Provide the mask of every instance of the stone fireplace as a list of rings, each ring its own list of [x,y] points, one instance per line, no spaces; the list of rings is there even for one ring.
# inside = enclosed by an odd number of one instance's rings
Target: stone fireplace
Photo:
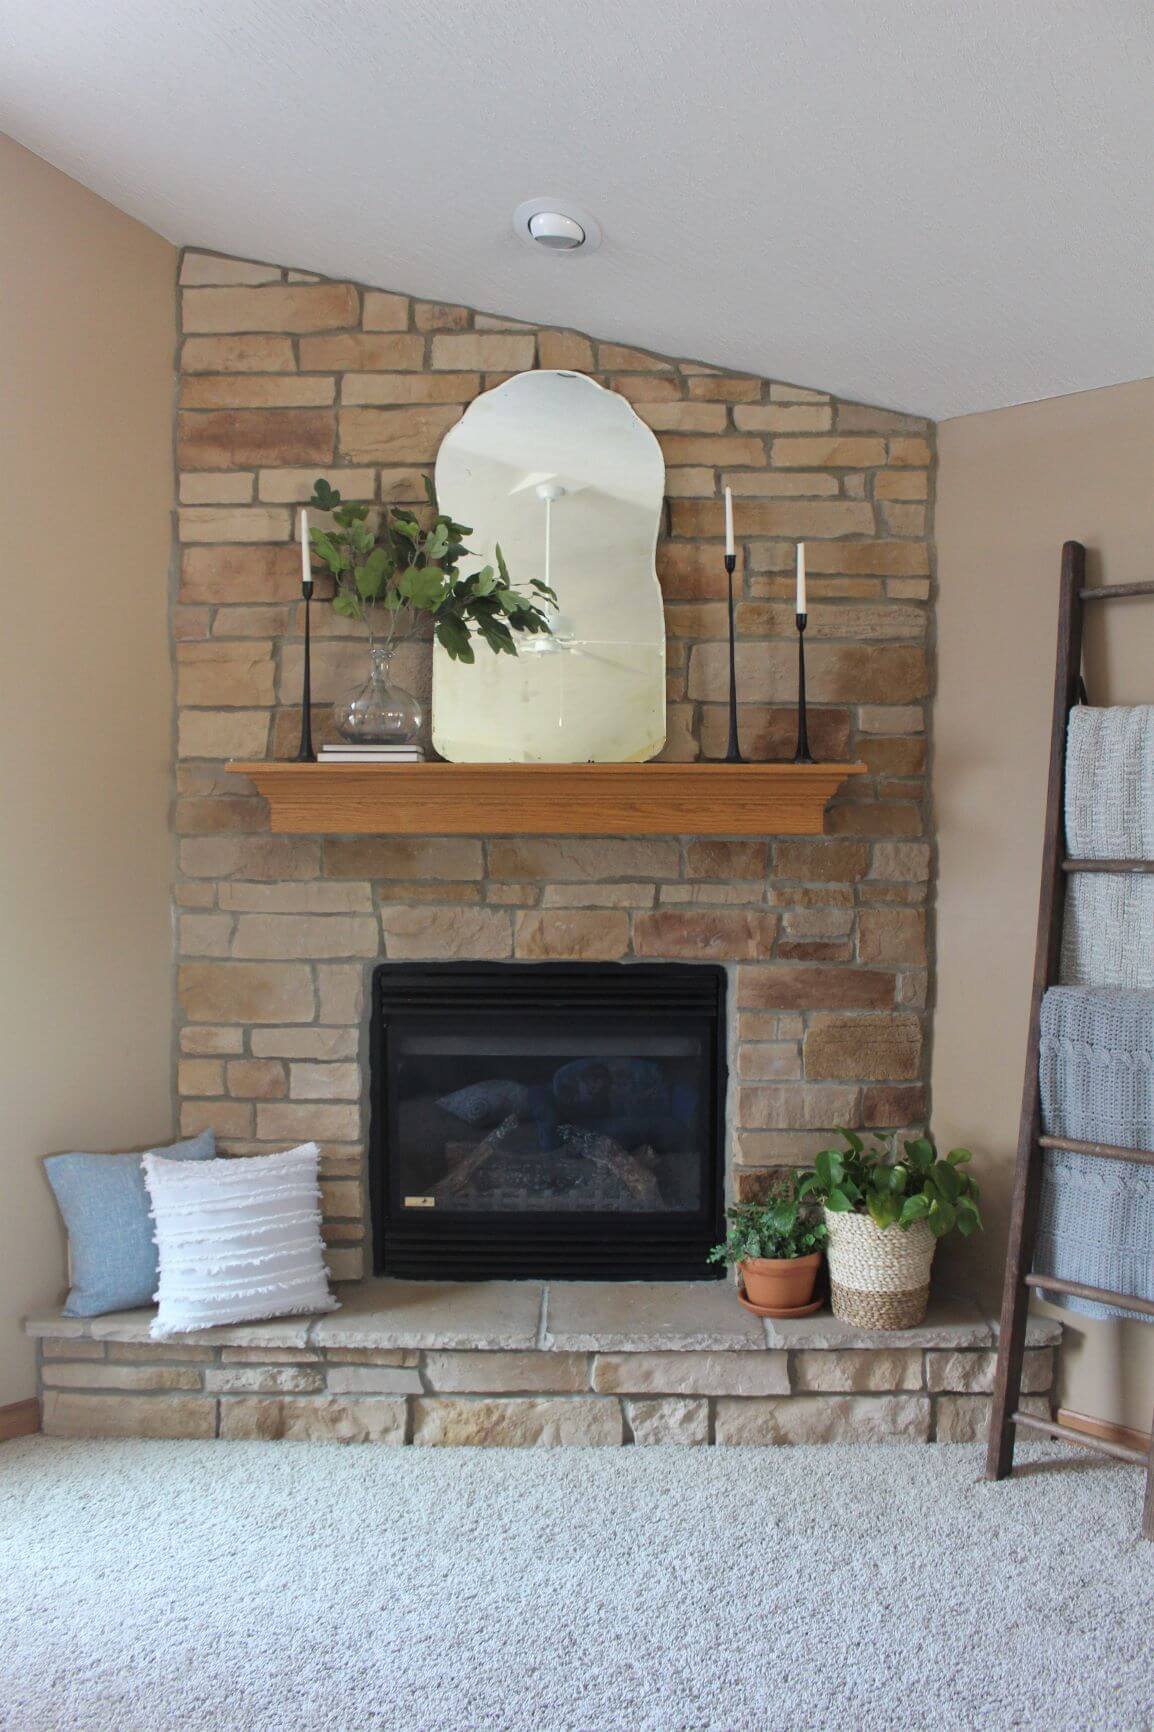
[[[271,266],[187,252],[181,269],[179,582],[173,612],[178,695],[176,786],[179,1100],[182,1132],[213,1126],[226,1153],[255,1153],[309,1138],[321,1144],[326,1237],[333,1276],[354,1281],[372,1269],[369,1083],[373,968],[381,964],[627,965],[709,965],[726,970],[728,1094],[724,1179],[728,1196],[757,1196],[774,1168],[812,1155],[840,1125],[897,1128],[923,1123],[928,1019],[927,895],[932,861],[923,783],[931,599],[932,428],[919,419],[842,401],[815,390]],[[796,658],[791,596],[795,538],[807,539],[810,577],[808,648],[811,747],[818,756],[867,765],[832,801],[821,838],[758,837],[695,837],[690,810],[681,835],[577,836],[443,836],[275,835],[256,787],[224,768],[230,758],[290,757],[296,748],[302,645],[295,515],[321,474],[352,500],[420,502],[441,438],[477,393],[530,366],[576,368],[626,396],[660,439],[667,468],[665,517],[656,560],[667,612],[668,759],[716,759],[726,751],[727,647],[721,487],[731,485],[738,508],[737,653],[742,748],[750,759],[792,755]],[[328,738],[328,701],[355,679],[362,654],[355,627],[324,606],[313,608],[314,733]],[[429,645],[415,641],[398,652],[399,682],[427,697]]]
[[[711,1272],[706,1253],[722,1234],[726,1082],[725,971],[715,965],[590,963],[384,964],[373,970],[369,1166],[375,1272],[420,1279],[517,1277],[699,1279]]]
[[[224,1154],[257,1154],[308,1138],[321,1144],[324,1230],[341,1309],[154,1343],[147,1313],[28,1320],[41,1345],[45,1430],[61,1435],[353,1439],[402,1444],[725,1444],[977,1438],[987,1425],[997,1326],[971,1301],[941,1292],[921,1329],[871,1335],[825,1314],[774,1323],[749,1315],[703,1261],[723,1199],[760,1196],[775,1169],[806,1160],[843,1126],[899,1130],[925,1124],[930,981],[926,926],[933,843],[923,785],[931,623],[932,430],[925,422],[794,385],[254,262],[188,252],[181,266],[179,583],[172,612],[177,670],[177,1087],[183,1133],[214,1127]],[[532,366],[581,370],[628,398],[662,443],[667,497],[657,557],[667,628],[668,760],[714,760],[726,753],[728,648],[721,488],[732,487],[737,515],[736,624],[741,746],[750,760],[793,755],[797,656],[792,607],[795,540],[808,542],[810,743],[817,757],[866,766],[830,802],[823,836],[751,835],[696,835],[690,805],[676,834],[498,834],[479,798],[475,835],[272,834],[266,801],[227,761],[291,757],[296,749],[302,651],[296,512],[322,475],[352,500],[419,503],[442,436],[479,392]],[[314,736],[329,738],[328,704],[360,671],[355,626],[313,608]],[[1031,1320],[1024,1406],[1048,1414],[1057,1324]],[[427,698],[430,648],[414,642],[400,652],[399,682]],[[565,988],[567,1015],[516,1001],[540,984]],[[440,996],[433,1026],[418,1027],[417,987]],[[450,1026],[443,988],[452,979],[469,1015]],[[653,997],[656,981],[679,984],[681,1003]],[[511,1016],[503,1029],[493,1004],[497,981]]]

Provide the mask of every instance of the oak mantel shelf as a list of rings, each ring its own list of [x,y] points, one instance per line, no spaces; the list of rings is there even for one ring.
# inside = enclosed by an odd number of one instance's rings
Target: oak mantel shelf
[[[819,835],[824,829],[824,808],[845,778],[865,772],[860,763],[755,763],[732,765],[715,762],[616,764],[472,764],[433,762],[387,765],[314,764],[268,760],[230,763],[229,770],[249,777],[269,803],[271,830],[283,833],[387,834],[600,835],[677,834],[712,835]]]

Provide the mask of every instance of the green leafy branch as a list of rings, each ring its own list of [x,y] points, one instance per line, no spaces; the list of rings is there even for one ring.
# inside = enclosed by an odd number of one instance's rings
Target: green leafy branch
[[[895,1225],[907,1230],[916,1221],[924,1220],[938,1239],[956,1227],[965,1237],[982,1226],[978,1205],[979,1186],[965,1169],[973,1155],[965,1148],[952,1149],[943,1160],[938,1157],[933,1142],[927,1136],[904,1142],[904,1158],[899,1158],[895,1139],[888,1143],[878,1139],[870,1146],[853,1132],[842,1129],[846,1149],[821,1151],[815,1158],[813,1168],[801,1176],[798,1194],[819,1200],[829,1211],[867,1214],[880,1229]]]
[[[548,605],[557,601],[553,589],[535,577],[525,587],[514,583],[499,544],[495,550],[496,563],[462,576],[459,561],[471,556],[465,540],[473,531],[440,511],[432,482],[426,477],[425,488],[434,519],[427,527],[411,508],[394,507],[381,512],[374,525],[371,506],[344,502],[340,492],[323,479],[316,480],[309,506],[332,516],[333,529],[310,528],[310,547],[334,579],[333,608],[340,616],[364,622],[372,642],[382,635],[389,647],[419,615],[431,616],[434,635],[451,658],[467,663],[475,662],[474,637],[481,637],[493,653],[517,654],[517,637],[550,632]]]

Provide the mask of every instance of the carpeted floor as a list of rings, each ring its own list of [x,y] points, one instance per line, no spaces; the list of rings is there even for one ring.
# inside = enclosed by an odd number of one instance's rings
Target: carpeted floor
[[[316,1445],[48,1441],[39,1437],[0,1447],[0,1726],[7,1732],[470,1732],[724,1732],[769,1727],[778,1732],[1147,1729],[1154,1723],[1154,1546],[1137,1540],[1141,1475],[1073,1452],[1031,1450],[1029,1468],[1011,1485],[980,1484],[981,1451],[967,1447],[422,1451]]]

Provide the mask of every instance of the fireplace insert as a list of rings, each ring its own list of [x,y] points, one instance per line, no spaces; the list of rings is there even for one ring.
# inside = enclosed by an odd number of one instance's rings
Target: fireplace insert
[[[375,1272],[416,1279],[508,1277],[703,1279],[722,1273],[705,1255],[723,1232],[726,970],[714,965],[639,963],[384,963],[374,970],[372,996],[370,1178]]]

